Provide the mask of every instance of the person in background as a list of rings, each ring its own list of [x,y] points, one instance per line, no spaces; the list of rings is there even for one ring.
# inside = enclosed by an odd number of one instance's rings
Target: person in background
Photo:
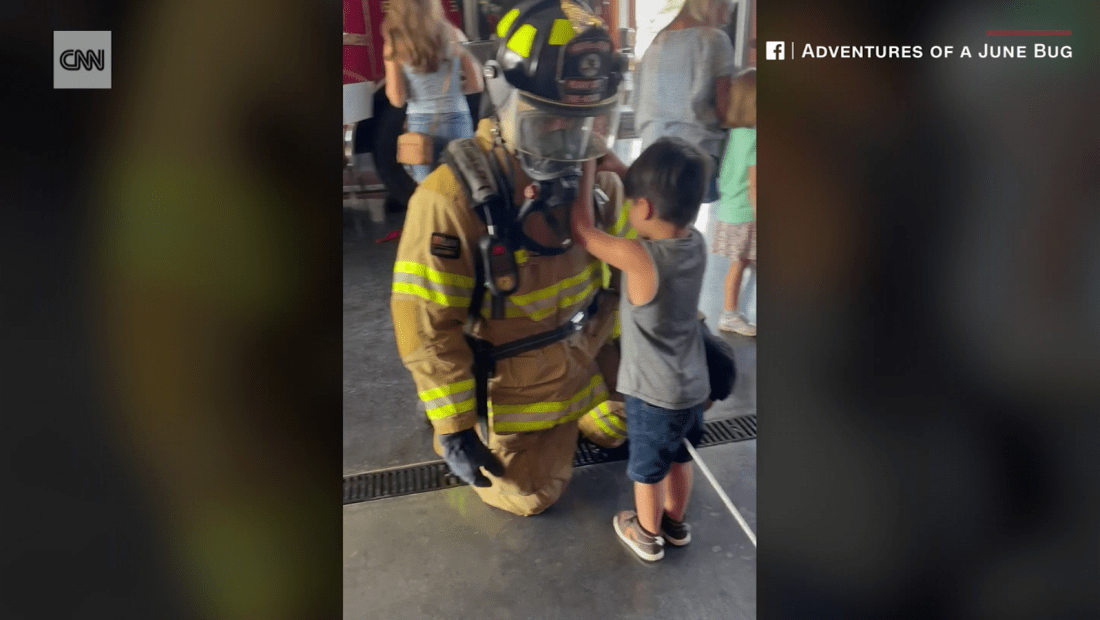
[[[733,80],[730,88],[729,105],[725,115],[725,125],[731,129],[720,173],[720,200],[717,208],[714,241],[711,252],[728,258],[731,264],[725,280],[724,310],[719,322],[719,329],[749,336],[756,336],[756,328],[746,323],[738,311],[742,275],[746,266],[756,262],[756,70],[750,68]]]
[[[630,447],[627,472],[634,485],[636,511],[622,511],[612,520],[616,533],[639,557],[651,561],[663,559],[665,542],[682,547],[690,542],[690,527],[683,521],[692,483],[691,456],[683,441],[697,445],[703,434],[703,413],[710,396],[710,383],[698,309],[706,261],[706,241],[694,225],[710,170],[707,154],[679,137],[661,138],[644,151],[626,172],[624,192],[632,201],[627,217],[640,238],[618,238],[594,227],[590,189],[596,164],[587,163],[580,197],[574,205],[572,221],[577,242],[596,257],[621,270],[625,277],[625,295],[620,297],[622,350],[617,389],[626,398],[627,432]]]
[[[686,0],[680,13],[656,36],[639,63],[636,74],[633,107],[636,112],[636,123],[642,151],[662,136],[677,136],[699,146],[714,159],[715,172],[727,133],[721,126],[722,112],[728,104],[729,83],[735,67],[734,51],[728,35],[719,29],[729,23],[731,8],[730,0]],[[712,178],[704,197],[704,202],[712,202],[718,199],[716,180]]]
[[[444,17],[439,0],[392,0],[382,28],[384,42],[385,92],[390,103],[395,107],[407,106],[407,131],[431,135],[434,139],[434,159],[437,164],[439,156],[450,140],[473,137],[474,129],[465,95],[483,91],[484,84],[478,62],[460,45],[468,39]],[[412,166],[414,179],[419,183],[433,170],[436,164]]]

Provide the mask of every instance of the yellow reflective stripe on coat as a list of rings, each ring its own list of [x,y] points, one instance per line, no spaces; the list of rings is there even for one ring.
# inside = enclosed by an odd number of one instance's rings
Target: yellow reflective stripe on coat
[[[427,410],[438,409],[447,405],[462,403],[474,397],[474,379],[463,381],[428,390],[419,393],[419,397],[424,403]]]
[[[627,226],[628,216],[628,212],[631,204],[632,204],[630,200],[625,200],[620,211],[619,217],[609,230],[609,233],[615,236],[621,236],[621,234]]]
[[[428,289],[422,286],[395,282],[391,290],[395,293],[412,295],[443,306],[458,307],[467,307],[470,302],[470,297],[461,297],[449,296],[434,290]]]
[[[583,406],[577,408],[566,416],[556,417],[551,417],[544,414],[536,416],[522,416],[518,414],[511,414],[504,416],[490,414],[494,432],[504,433],[528,432],[548,429],[560,424],[570,422],[580,418],[591,409],[591,400]],[[608,391],[604,390],[592,395],[592,400],[601,399],[605,401],[608,397]]]
[[[559,311],[568,311],[594,293],[599,283],[595,277],[596,269],[601,263],[593,260],[582,272],[545,288],[520,295],[512,295],[505,298],[505,318],[528,318],[534,321],[540,321]],[[482,306],[482,316],[489,318],[489,304]]]
[[[456,307],[468,307],[472,296],[473,279],[467,276],[434,270],[422,264],[405,261],[400,261],[395,264],[392,292],[415,296],[443,306]]]
[[[622,416],[611,413],[610,401],[605,401],[599,406],[592,410],[591,414],[595,420],[599,421],[601,425],[607,424],[611,425],[604,430],[609,434],[618,438],[625,437],[627,428]],[[617,430],[610,428],[610,426],[614,426]]]
[[[474,389],[476,382],[472,379],[462,381],[453,383],[423,391],[418,394],[423,401],[427,402],[443,396],[454,395]]]
[[[598,261],[591,261],[580,273],[560,281],[548,287],[520,295],[513,295],[509,297],[520,305],[525,305],[535,301],[551,297],[564,290],[591,278],[596,268],[602,264]]]
[[[611,416],[607,400],[590,412],[593,420],[601,430],[608,436],[614,439],[624,439],[626,428],[622,428],[622,433],[613,430],[603,418],[606,417],[610,420],[613,420],[619,424],[623,424],[615,416]]]
[[[431,409],[427,409],[426,413],[430,420],[434,420],[448,417],[474,410],[475,406],[475,398],[472,397],[464,401],[457,403],[449,404]]]
[[[607,400],[608,392],[601,376],[597,374],[587,385],[566,401],[549,401],[512,405],[489,404],[489,410],[493,425],[493,429],[499,432],[519,432],[549,428],[557,424],[578,419],[597,405]]]
[[[409,261],[396,261],[394,268],[394,272],[418,276],[434,283],[444,285],[459,287],[472,291],[474,284],[474,278],[459,274],[453,274],[432,269],[426,265]]]
[[[470,379],[422,391],[418,395],[425,404],[427,416],[431,419],[438,419],[466,412],[474,409],[474,390],[475,384],[474,379]]]
[[[540,321],[559,311],[566,311],[569,315],[576,312],[567,312],[594,293],[597,287],[597,282],[590,282],[576,294],[556,300],[552,299],[545,300],[524,306],[517,306],[510,299],[506,299],[505,308],[505,318],[527,318],[533,321]],[[489,305],[483,305],[481,312],[482,316],[487,319],[491,316]]]
[[[627,430],[626,424],[621,416],[617,415],[611,415],[609,407],[607,410],[608,418],[614,426],[615,426],[619,429],[625,434]]]

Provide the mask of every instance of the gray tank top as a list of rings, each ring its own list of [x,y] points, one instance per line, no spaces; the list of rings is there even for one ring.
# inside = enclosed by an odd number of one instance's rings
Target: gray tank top
[[[679,239],[647,240],[639,239],[654,264],[657,277],[657,289],[654,298],[647,304],[636,306],[630,302],[625,287],[620,302],[620,314],[622,355],[618,377],[618,392],[667,409],[686,409],[704,403],[711,393],[698,309],[706,259],[705,240],[698,230],[692,227],[690,236]]]
[[[442,59],[437,70],[432,73],[417,73],[405,64],[400,65],[406,81],[407,114],[440,114],[462,112],[468,112],[468,106],[461,89],[461,58],[453,57]],[[446,84],[449,74],[451,83]]]

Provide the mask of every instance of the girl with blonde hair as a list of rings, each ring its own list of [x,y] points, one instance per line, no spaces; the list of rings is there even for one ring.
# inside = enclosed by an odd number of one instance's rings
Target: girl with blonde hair
[[[732,81],[725,116],[725,126],[730,128],[729,137],[722,163],[719,181],[721,197],[716,211],[714,240],[712,252],[730,259],[730,267],[725,280],[724,310],[719,321],[719,329],[749,336],[756,336],[756,328],[745,321],[738,311],[739,293],[745,267],[756,261],[756,69],[752,68],[741,73]]]
[[[385,92],[392,106],[399,107],[407,105],[407,130],[433,136],[435,161],[450,140],[474,136],[474,130],[469,108],[464,95],[480,92],[484,86],[479,65],[461,46],[467,37],[444,17],[440,0],[392,0],[382,27],[384,42],[383,52],[386,81]],[[418,184],[434,169],[434,164],[413,166],[413,175]]]
[[[722,125],[723,112],[728,104],[729,81],[735,67],[734,51],[729,36],[721,30],[729,21],[732,6],[728,0],[686,0],[681,10],[668,26],[659,32],[641,59],[637,71],[633,105],[642,151],[662,136],[679,136],[700,147],[713,158],[712,178],[703,201],[712,202],[717,199],[716,174],[718,161],[726,135]]]

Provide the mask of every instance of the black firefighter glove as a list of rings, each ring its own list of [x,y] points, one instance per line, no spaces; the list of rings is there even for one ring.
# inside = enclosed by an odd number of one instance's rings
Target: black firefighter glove
[[[484,467],[488,472],[496,476],[502,476],[505,470],[502,464],[483,443],[478,436],[474,428],[453,433],[439,435],[439,440],[443,450],[443,457],[451,470],[455,475],[468,484],[478,487],[491,487],[491,481],[481,473],[480,468]]]

